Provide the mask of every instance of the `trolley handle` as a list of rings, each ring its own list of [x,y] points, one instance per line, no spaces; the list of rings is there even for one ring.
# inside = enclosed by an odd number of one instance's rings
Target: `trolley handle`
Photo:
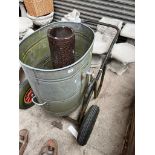
[[[120,29],[116,26],[111,24],[106,24],[108,23],[101,22],[94,20],[90,19],[92,20],[83,20],[84,23],[89,23],[95,25],[99,25],[97,24],[113,28],[117,31],[115,36],[110,45],[106,55],[103,59],[102,57],[102,63],[98,73],[95,79],[95,80],[92,81],[94,86],[94,98],[96,98],[99,94],[103,83],[106,67],[106,66],[110,57],[112,48],[113,48],[113,46],[117,41],[118,37],[120,33]],[[100,80],[98,88],[97,85],[99,80]]]
[[[120,31],[118,27],[114,25],[105,23],[104,22],[100,22],[95,20],[90,19],[88,20],[82,20],[83,23],[89,23],[95,25],[99,24],[102,25],[116,29],[117,32]]]
[[[111,44],[110,45],[110,46],[105,57],[106,58],[102,58],[102,63],[98,73],[96,77],[91,80],[86,91],[85,96],[84,94],[83,104],[78,118],[78,122],[81,123],[85,114],[86,109],[93,93],[94,91],[94,98],[97,98],[98,94],[99,95],[103,82],[106,69],[106,66],[110,57],[111,51],[113,46],[117,41],[118,37],[120,33],[120,29],[116,26],[114,25],[101,22],[94,20],[83,20],[84,23],[89,23],[95,25],[93,24],[97,25],[98,24],[113,28],[117,31],[115,36]],[[98,81],[99,83],[98,87],[97,88]]]

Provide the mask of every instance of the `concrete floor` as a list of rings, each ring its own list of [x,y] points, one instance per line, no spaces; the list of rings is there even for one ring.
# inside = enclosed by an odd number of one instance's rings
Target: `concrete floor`
[[[104,83],[101,91],[99,96],[96,100],[92,99],[90,104],[97,104],[100,108],[100,112],[97,120],[87,145],[82,147],[78,145],[75,139],[72,134],[68,131],[68,127],[71,123],[61,118],[56,118],[44,112],[40,107],[34,106],[32,108],[25,110],[20,110],[19,112],[20,120],[19,125],[20,123],[20,129],[25,128],[29,129],[29,140],[28,145],[25,151],[24,155],[38,155],[40,149],[45,142],[50,138],[54,138],[57,140],[59,148],[59,155],[119,155],[121,151],[123,139],[127,122],[128,114],[131,102],[134,96],[134,86],[135,68],[134,64],[130,64],[128,69],[122,76],[118,76],[110,71],[106,71]],[[50,124],[55,121],[58,121],[62,123],[64,129],[59,129]],[[75,117],[78,111],[77,109],[71,116]]]

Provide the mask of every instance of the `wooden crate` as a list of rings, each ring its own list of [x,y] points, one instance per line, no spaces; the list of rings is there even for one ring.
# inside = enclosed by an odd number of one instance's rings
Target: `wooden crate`
[[[29,15],[34,16],[41,16],[46,15],[54,11],[53,2],[53,0],[24,0],[24,3],[27,11]]]

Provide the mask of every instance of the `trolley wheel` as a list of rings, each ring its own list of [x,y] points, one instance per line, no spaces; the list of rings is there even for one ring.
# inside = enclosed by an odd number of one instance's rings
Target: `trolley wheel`
[[[84,117],[78,133],[77,141],[79,145],[83,146],[86,145],[87,142],[93,129],[95,123],[98,115],[99,113],[99,107],[95,105],[92,105],[87,112]]]
[[[29,80],[25,80],[25,81],[19,84],[19,108],[22,109],[26,109],[31,107],[35,104],[32,102],[32,99],[33,95],[34,95],[31,87],[28,81]]]

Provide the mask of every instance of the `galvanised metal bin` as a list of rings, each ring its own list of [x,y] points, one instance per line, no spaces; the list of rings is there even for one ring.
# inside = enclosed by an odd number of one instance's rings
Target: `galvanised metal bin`
[[[87,26],[81,23],[65,22],[55,22],[57,23],[52,23],[46,26],[41,28],[21,42],[19,48],[19,57],[21,65],[35,95],[33,102],[38,105],[43,107],[47,111],[54,115],[59,116],[64,116],[68,115],[72,112],[81,104],[83,100],[83,96],[86,85],[87,85],[86,74],[90,67],[91,62],[93,45],[94,37],[94,32]],[[66,26],[70,27],[74,30],[75,36],[75,59],[76,59],[75,63],[65,67],[57,69],[52,69],[50,54],[50,52],[47,35],[47,30],[54,27],[58,27],[61,26]]]

